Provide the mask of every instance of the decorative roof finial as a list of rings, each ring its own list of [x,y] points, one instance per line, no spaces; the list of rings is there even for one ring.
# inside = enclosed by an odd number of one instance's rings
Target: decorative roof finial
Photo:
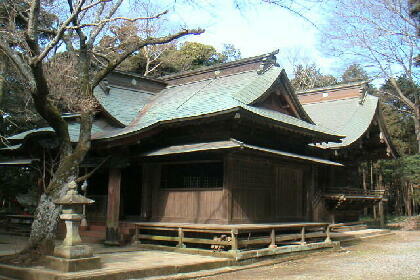
[[[279,65],[276,60],[276,56],[279,52],[278,48],[277,50],[274,51],[270,53],[264,58],[262,59],[262,63],[260,66],[260,70],[257,71],[257,74],[263,74],[269,69],[273,66],[277,66],[278,67]]]

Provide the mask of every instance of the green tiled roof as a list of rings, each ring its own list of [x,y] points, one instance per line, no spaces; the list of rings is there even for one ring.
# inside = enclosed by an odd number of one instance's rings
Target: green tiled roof
[[[170,86],[156,94],[144,91],[140,91],[114,86],[109,86],[109,93],[104,92],[99,86],[94,92],[95,96],[101,104],[103,108],[126,127],[112,130],[102,130],[94,124],[92,132],[93,139],[106,139],[125,136],[132,133],[136,133],[153,126],[161,123],[209,115],[215,113],[222,113],[242,109],[257,115],[274,121],[289,127],[293,127],[323,134],[330,137],[340,135],[320,125],[315,125],[279,112],[250,105],[257,99],[266,93],[281,75],[281,68],[273,66],[258,74],[258,69],[216,77],[178,85]],[[11,140],[22,140],[27,136],[33,133],[52,131],[52,128],[43,128],[29,131],[10,137]],[[69,126],[72,141],[77,141],[79,133],[79,125],[72,122]]]
[[[44,132],[53,132],[53,129],[50,127],[43,127],[45,128],[41,128],[29,130],[12,136],[7,138],[9,140],[23,140],[28,136]],[[73,142],[77,142],[78,140],[80,129],[80,124],[76,122],[70,122],[68,126],[71,141]],[[94,124],[93,123],[92,130],[92,134],[100,132],[102,132],[102,129]]]
[[[132,121],[137,114],[154,96],[154,94],[150,92],[110,86],[109,88],[109,92],[105,93],[100,87],[96,87],[94,91],[94,95],[106,111],[108,112],[122,124],[127,125]]]
[[[258,74],[256,70],[244,72],[168,87],[157,95],[148,105],[144,106],[136,118],[127,127],[100,137],[103,138],[110,138],[136,132],[156,124],[163,122],[192,117],[204,116],[209,114],[227,111],[237,108],[242,108],[260,116],[293,126],[310,130],[317,132],[334,135],[334,132],[327,129],[273,110],[264,109],[249,105],[256,99],[265,93],[277,79],[281,72],[281,68],[273,66],[262,74]]]
[[[265,73],[259,75],[254,72],[248,73],[249,77],[244,76],[240,78],[244,79],[247,83],[247,86],[242,88],[238,91],[232,94],[232,97],[243,103],[247,104],[251,104],[256,100],[271,87],[275,80],[279,77],[282,70],[280,67],[273,67]]]
[[[342,143],[328,143],[323,146],[329,148],[335,148],[347,146],[353,143],[363,135],[370,125],[375,114],[378,104],[378,98],[371,95],[366,95],[363,103],[360,104],[360,98],[351,98],[307,104],[303,105],[304,108],[315,122],[316,123],[328,128],[341,135],[347,135],[342,141]]]

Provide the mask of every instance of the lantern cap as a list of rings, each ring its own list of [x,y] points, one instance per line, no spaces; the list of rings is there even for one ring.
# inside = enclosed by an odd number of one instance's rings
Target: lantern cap
[[[77,185],[75,181],[72,181],[67,184],[68,190],[66,194],[62,197],[54,201],[55,204],[60,205],[79,205],[90,204],[94,203],[94,200],[90,199],[87,198],[77,193]]]

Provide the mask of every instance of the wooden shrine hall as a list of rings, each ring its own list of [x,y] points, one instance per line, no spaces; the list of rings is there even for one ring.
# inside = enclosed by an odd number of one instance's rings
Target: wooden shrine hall
[[[342,222],[358,219],[362,209],[373,205],[378,204],[383,217],[383,202],[387,200],[384,189],[367,189],[366,184],[366,174],[360,171],[360,165],[364,162],[375,161],[379,159],[396,158],[398,154],[389,137],[381,111],[378,97],[367,94],[368,88],[367,82],[363,81],[298,92],[299,99],[305,110],[317,124],[324,126],[346,136],[340,143],[315,143],[317,147],[328,153],[328,159],[343,163],[346,168],[331,168],[327,170],[320,171],[321,176],[328,177],[321,193],[323,206],[321,208],[328,209],[334,222]]]
[[[241,228],[242,232],[265,230],[272,237],[259,242],[272,244],[282,240],[273,233],[275,229],[282,231],[287,225],[308,237],[327,237],[327,226],[335,215],[332,196],[347,188],[360,190],[363,200],[377,200],[372,194],[362,193],[360,182],[352,179],[354,157],[371,152],[383,156],[395,154],[382,122],[376,97],[365,94],[361,84],[355,85],[295,93],[284,70],[276,64],[275,53],[263,55],[155,79],[147,78],[130,73],[114,72],[96,88],[94,94],[99,103],[92,134],[92,148],[80,171],[88,173],[105,159],[105,163],[88,180],[87,196],[95,200],[95,204],[86,210],[89,223],[106,224],[106,239],[109,243],[118,242],[123,228],[169,229],[190,228],[210,234],[221,230],[225,234],[234,232]],[[27,131],[8,138],[13,145],[1,150],[15,160],[40,159],[46,149],[53,151],[58,148],[52,129],[48,127]],[[79,131],[78,114],[68,114],[67,118],[72,141],[77,142]],[[348,108],[341,113],[330,113],[336,105]],[[180,241],[163,235],[162,239],[150,238],[161,242]],[[219,245],[233,244],[237,238],[233,235],[234,240],[219,240]],[[147,239],[147,234],[137,233],[136,237]]]

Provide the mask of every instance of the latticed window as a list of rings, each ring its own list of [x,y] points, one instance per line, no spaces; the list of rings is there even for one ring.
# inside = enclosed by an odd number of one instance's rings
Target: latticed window
[[[176,189],[182,189],[223,188],[223,162],[210,162],[208,163],[198,163],[166,164],[162,165],[161,174],[161,188]]]

